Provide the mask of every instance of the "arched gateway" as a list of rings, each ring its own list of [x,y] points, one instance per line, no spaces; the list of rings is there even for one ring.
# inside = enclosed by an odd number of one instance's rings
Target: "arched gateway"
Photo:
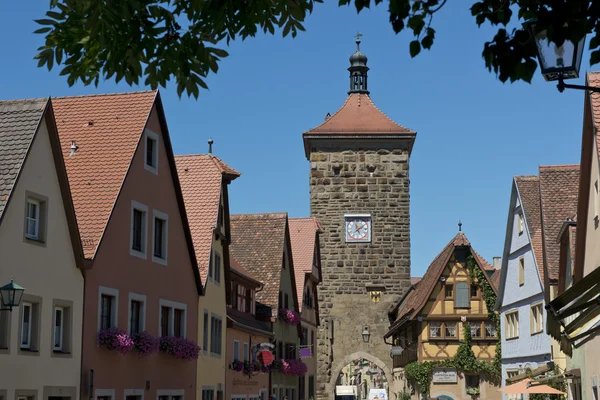
[[[350,58],[350,88],[345,104],[333,115],[328,114],[323,123],[303,134],[306,155],[310,162],[310,189],[311,215],[320,221],[322,230],[320,237],[323,282],[319,285],[319,311],[321,323],[318,335],[318,370],[316,394],[318,400],[332,400],[339,371],[345,364],[357,358],[363,358],[373,362],[385,372],[390,386],[390,397],[397,392],[392,381],[390,347],[382,338],[389,328],[388,313],[410,286],[409,160],[416,133],[394,122],[376,107],[370,97],[367,84],[367,58],[360,50],[357,39],[357,50]]]

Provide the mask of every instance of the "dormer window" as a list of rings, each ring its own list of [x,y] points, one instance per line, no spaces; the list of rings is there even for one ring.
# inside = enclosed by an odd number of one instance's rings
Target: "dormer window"
[[[145,130],[145,169],[156,174],[158,173],[158,135],[150,130]]]
[[[522,211],[517,214],[518,222],[518,235],[520,236],[523,234],[524,230],[524,223]]]

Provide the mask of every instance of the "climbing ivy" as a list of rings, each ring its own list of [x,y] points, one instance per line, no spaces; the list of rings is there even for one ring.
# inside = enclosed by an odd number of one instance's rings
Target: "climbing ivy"
[[[496,299],[496,294],[479,266],[471,254],[467,259],[467,267],[470,283],[478,283],[482,291],[483,298],[487,307],[489,319],[496,324],[496,331],[498,336],[498,340],[496,344],[496,354],[491,362],[478,360],[473,352],[471,344],[471,331],[469,323],[463,323],[463,339],[459,345],[456,355],[449,359],[437,361],[413,362],[406,365],[404,371],[407,378],[419,387],[422,395],[428,396],[430,388],[433,368],[439,367],[454,368],[461,372],[467,372],[483,374],[492,384],[499,385],[501,377],[501,356],[500,333],[500,318],[494,311]]]

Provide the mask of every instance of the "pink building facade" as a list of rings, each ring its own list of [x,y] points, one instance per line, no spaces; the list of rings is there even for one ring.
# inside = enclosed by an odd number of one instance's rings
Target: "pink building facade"
[[[142,356],[135,348],[125,353],[99,345],[99,332],[112,332],[116,327],[132,337],[145,332],[156,340],[168,336],[185,338],[195,343],[198,336],[198,297],[202,292],[190,234],[161,103],[158,91],[123,94],[56,99],[56,118],[86,259],[81,398],[104,400],[195,400],[196,359],[186,359],[161,351]]]

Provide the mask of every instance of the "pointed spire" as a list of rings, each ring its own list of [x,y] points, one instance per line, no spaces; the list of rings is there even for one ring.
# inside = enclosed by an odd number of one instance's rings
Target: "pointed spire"
[[[360,32],[355,35],[357,48],[356,52],[350,56],[350,67],[347,69],[350,73],[350,90],[347,94],[356,93],[370,94],[367,88],[367,73],[369,69],[367,65],[368,58],[360,51],[361,37],[363,36]]]

